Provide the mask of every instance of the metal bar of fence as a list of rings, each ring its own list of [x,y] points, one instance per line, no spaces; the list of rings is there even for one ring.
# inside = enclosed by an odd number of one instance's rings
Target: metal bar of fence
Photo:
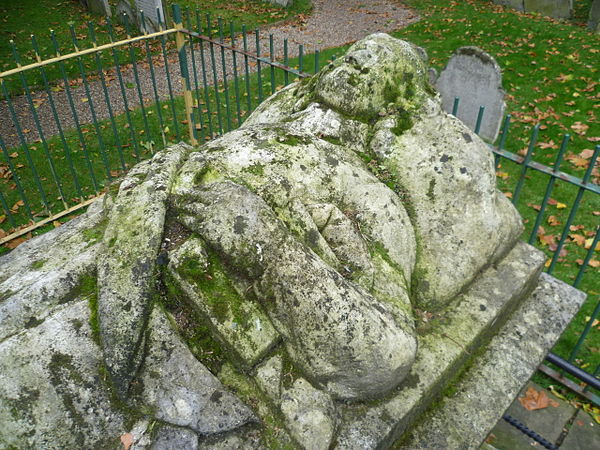
[[[271,94],[274,94],[276,90],[275,81],[275,67],[271,64],[270,65],[270,76]],[[269,37],[270,63],[274,62],[275,61],[274,50],[274,39],[272,34],[270,34]]]
[[[284,63],[282,63],[286,66],[289,66],[288,49],[288,39],[284,39]],[[284,73],[284,84],[286,87],[289,83],[289,74],[286,70]]]
[[[147,63],[149,69],[153,92],[155,107],[157,114],[163,145],[167,143],[165,132],[165,123],[163,118],[159,95],[156,84],[156,79],[153,60],[150,46],[148,40],[144,40]],[[128,33],[130,28],[128,17],[126,14],[123,14],[124,23]],[[142,25],[144,35],[149,35],[147,31],[145,20],[142,20]],[[134,60],[135,56],[133,56]]]
[[[12,119],[14,124],[22,147],[33,176],[36,186],[41,197],[42,204],[47,212],[51,215],[46,193],[41,183],[37,169],[31,157],[30,151],[25,138],[9,94],[8,93],[4,79],[0,79],[0,84]]]
[[[240,100],[240,96],[238,74],[237,64],[236,51],[231,49],[232,65],[233,65],[234,83],[234,88],[236,103],[237,121],[238,127],[242,122],[242,118]],[[234,31],[234,23],[230,21],[230,35],[231,45],[232,49],[236,49],[236,39]]]
[[[213,85],[215,97],[216,109],[218,123],[219,129],[219,135],[223,135],[223,123],[221,115],[221,107],[218,84],[218,78],[216,70],[216,62],[214,50],[214,45],[220,45],[217,41],[212,41],[212,32],[211,27],[210,14],[206,14],[207,26],[207,31],[209,39],[209,46],[213,79]]]
[[[206,72],[206,63],[204,53],[204,49],[203,40],[199,38],[199,48],[201,60],[202,76],[203,90],[205,98],[204,98],[206,109],[207,120],[209,129],[209,135],[211,139],[214,135],[212,120],[211,115],[210,99],[208,82]],[[202,26],[200,18],[200,14],[198,9],[196,9],[196,25],[198,32],[198,37],[202,32]]]
[[[578,210],[582,197],[585,192],[585,188],[581,187],[578,190],[574,203],[571,209],[560,239],[547,272],[550,274],[552,273],[564,244],[570,230],[570,227]],[[597,159],[600,153],[600,145],[597,145],[593,154],[590,160],[589,165],[585,173],[582,181],[583,185],[588,184]]]
[[[221,51],[221,63],[222,77],[223,79],[222,83],[224,91],[226,113],[227,127],[227,131],[231,131],[232,129],[230,101],[228,83],[227,74],[227,70],[225,58],[224,38],[223,29],[223,22],[221,17],[218,17],[218,24],[219,44]]]
[[[109,181],[112,180],[112,175],[110,169],[110,164],[106,154],[105,144],[100,129],[90,91],[80,55],[76,56],[86,96],[86,100],[89,107],[92,118],[92,122],[96,132],[96,136],[98,140],[100,151],[106,170],[107,177]],[[51,38],[56,51],[58,54],[59,50],[58,42],[53,31],[51,31]],[[65,73],[64,78],[66,85],[68,85],[68,80]]]
[[[55,165],[50,153],[48,144],[40,123],[39,117],[33,103],[29,87],[23,72],[19,72],[19,76],[32,117],[44,150],[45,157],[48,163],[53,180],[57,188],[64,207],[67,208],[67,201],[65,197],[63,187],[58,175]],[[17,65],[20,66],[20,56],[17,51],[14,41],[10,40],[10,44],[14,59]],[[81,190],[79,187],[78,192],[81,198]]]
[[[139,102],[139,106],[141,113],[143,121],[144,127],[144,132],[148,139],[150,139],[151,134],[150,132],[145,104],[142,92],[138,69],[137,60],[134,48],[131,42],[127,43],[129,55],[129,59],[131,63]],[[130,37],[130,32],[128,24],[126,22],[125,27],[128,38]],[[111,33],[112,31],[112,25],[111,27]]]
[[[66,139],[49,84],[46,73],[45,66],[38,67],[41,75],[45,92],[47,96],[54,121],[56,125],[71,175],[77,191],[81,198],[83,195],[81,189],[81,184],[78,176],[74,168],[70,147]],[[78,118],[75,111],[72,109],[80,143],[82,148],[87,167],[94,190],[97,196],[98,190],[98,186],[92,165],[89,156],[86,143],[80,128]],[[31,35],[31,41],[35,56],[37,61],[41,61],[41,56],[35,35]],[[72,105],[72,100],[70,97],[70,91],[65,90]]]
[[[0,147],[10,171],[13,176],[20,198],[23,203],[29,217],[29,218],[33,220],[33,215],[27,195],[26,195],[20,180],[20,177],[17,172],[14,165],[12,163],[11,158],[5,145],[5,142],[0,135]]]
[[[500,141],[498,147],[498,151],[503,151],[508,135],[511,117],[513,117],[509,114],[507,114],[504,120],[502,128],[500,135]],[[495,162],[495,168],[498,169],[500,162],[500,155],[497,153],[494,154]]]
[[[160,40],[166,77],[168,90],[173,123],[175,129],[175,133],[179,141],[181,137],[177,117],[175,106],[174,97],[168,61],[166,39],[164,35],[160,35]],[[158,21],[159,28],[162,29],[163,28],[163,24],[161,16],[161,9],[157,7],[156,10]],[[146,27],[145,22],[144,15],[143,11],[140,11],[141,16],[144,27]]]
[[[168,35],[176,32],[177,31],[173,28],[133,37],[123,40],[109,43],[98,46],[95,48],[84,49],[69,53],[57,55],[56,57],[50,58],[34,63],[8,70],[0,73],[0,78],[4,78],[18,73],[56,63],[83,56],[127,44]]]
[[[523,186],[527,172],[529,168],[529,164],[532,158],[539,131],[539,123],[534,128],[530,140],[527,152],[523,161],[521,173],[512,197],[512,202],[515,206],[518,202],[519,197]]]
[[[248,115],[252,111],[251,102],[250,77],[249,73],[248,48],[246,30],[246,26],[244,23],[242,26],[243,47],[243,51],[245,72],[245,79],[246,91],[247,103]]]
[[[126,171],[126,166],[121,143],[109,95],[104,74],[104,71],[100,56],[100,52],[95,52],[94,56],[96,64],[96,68],[100,81],[106,105],[108,110],[110,123],[111,125],[122,170]],[[73,44],[77,49],[78,45],[76,34],[73,25],[70,25],[70,30]],[[88,22],[88,28],[93,45],[96,46],[93,25],[91,28]]]
[[[550,177],[547,186],[542,203],[530,236],[529,244],[533,245],[537,237],[537,233],[543,219],[547,205],[553,191],[557,177]],[[566,151],[570,135],[566,134],[563,139],[561,146],[553,167],[555,173],[557,173],[563,160],[563,157]]]
[[[118,80],[121,94],[123,101],[125,112],[127,122],[134,148],[134,153],[138,162],[140,159],[140,155],[138,143],[137,141],[135,128],[132,121],[130,111],[129,104],[126,93],[119,60],[118,54],[114,47],[111,50]],[[107,18],[107,27],[109,36],[112,42],[114,39],[114,31],[110,18]],[[94,36],[94,43],[95,41],[95,36],[92,29],[92,36]]]
[[[260,57],[260,45],[259,30],[260,29],[256,28],[255,33],[255,38],[256,52],[257,60],[256,58],[257,66],[258,88],[258,103],[260,104],[263,100],[263,86],[262,82],[261,63],[262,59]]]

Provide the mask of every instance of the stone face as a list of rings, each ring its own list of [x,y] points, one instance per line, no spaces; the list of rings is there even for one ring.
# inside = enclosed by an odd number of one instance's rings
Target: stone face
[[[524,10],[527,12],[537,12],[546,16],[558,19],[567,19],[571,17],[573,9],[573,0],[524,0]]]
[[[184,145],[173,146],[168,152],[162,152],[132,169],[121,183],[108,218],[108,222],[98,260],[98,284],[99,288],[98,309],[101,342],[108,370],[120,396],[125,397],[142,357],[143,333],[155,287],[156,263],[162,238],[166,208],[166,200],[169,193],[172,177],[191,148]]]
[[[594,0],[591,6],[590,11],[588,25],[589,29],[596,33],[600,33],[600,0]]]
[[[224,388],[217,378],[208,371],[200,362],[196,360],[187,347],[175,335],[164,314],[159,308],[155,308],[149,323],[150,336],[148,345],[149,350],[145,358],[143,370],[140,378],[144,388],[142,395],[143,402],[153,410],[157,418],[170,424],[188,428],[202,435],[211,435],[233,430],[256,419],[250,409]]]
[[[455,98],[460,98],[456,116],[464,122],[471,130],[475,130],[480,107],[484,107],[485,109],[480,127],[479,135],[484,139],[491,142],[496,140],[505,112],[504,91],[502,87],[502,71],[493,57],[477,47],[462,47],[457,49],[436,81],[436,88],[441,93],[443,109],[447,112],[452,113]]]

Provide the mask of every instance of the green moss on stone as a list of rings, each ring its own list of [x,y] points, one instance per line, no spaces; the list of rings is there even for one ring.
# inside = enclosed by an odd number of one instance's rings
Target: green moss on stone
[[[281,413],[273,403],[256,385],[251,378],[242,373],[237,371],[232,365],[226,364],[218,375],[220,381],[231,390],[239,398],[247,405],[254,409],[262,419],[260,433],[261,439],[261,443],[264,448],[275,448],[285,450],[303,448],[294,441],[286,431],[285,426],[285,421]]]
[[[242,307],[243,300],[230,279],[232,274],[225,267],[222,263],[217,253],[207,247],[207,257],[208,265],[204,268],[195,258],[188,258],[178,269],[183,276],[190,282],[194,283],[199,290],[201,291],[209,306],[213,317],[220,322],[224,322],[232,317],[235,322],[244,327],[248,327],[247,316]]]
[[[264,174],[264,165],[260,163],[256,163],[252,165],[245,168],[244,171],[258,176],[263,176]]]
[[[41,260],[34,262],[31,266],[31,268],[35,270],[40,269],[43,267],[46,261],[47,260]]]

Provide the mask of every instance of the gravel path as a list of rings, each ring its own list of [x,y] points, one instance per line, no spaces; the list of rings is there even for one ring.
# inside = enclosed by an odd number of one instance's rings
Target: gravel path
[[[313,13],[303,21],[291,21],[262,28],[260,44],[262,56],[269,47],[269,34],[273,34],[277,59],[281,60],[283,56],[283,40],[288,38],[290,58],[298,55],[298,44],[303,44],[305,55],[315,50],[339,46],[356,41],[371,33],[394,31],[418,20],[418,16],[394,0],[376,0],[367,2],[359,0],[313,0]],[[109,118],[109,109],[101,82],[89,81],[90,101],[83,85],[70,88],[80,125],[92,122],[91,102],[94,108],[97,120]],[[157,92],[160,99],[168,98],[167,67],[174,93],[181,93],[180,69],[176,54],[172,52],[165,63],[161,55],[153,58]],[[32,95],[39,106],[35,109],[40,121],[43,133],[46,138],[59,133],[47,93],[40,91]],[[34,119],[25,96],[12,98],[12,102],[27,141],[32,142],[40,138]],[[0,134],[8,147],[19,145],[19,137],[6,101],[1,101],[0,106]],[[74,115],[69,103],[66,91],[51,93],[63,130],[75,127]],[[125,103],[117,76],[108,76],[107,89],[113,113],[117,114],[125,111]],[[144,104],[152,103],[155,99],[149,65],[141,62],[138,66],[141,94]],[[135,82],[133,70],[128,68],[122,71],[123,81],[125,85],[126,98],[130,109],[140,105],[140,97],[136,88],[130,88]],[[219,48],[214,48],[218,81],[222,78],[222,63]],[[232,55],[225,55],[226,73],[232,74]],[[255,38],[252,34],[248,40],[250,52],[255,52]],[[242,57],[237,56],[238,73],[242,76],[243,64]],[[195,51],[199,78],[201,73],[200,53]],[[210,54],[205,46],[204,55],[208,65]],[[210,71],[207,75],[210,84],[214,80]],[[181,121],[184,114],[179,112]]]

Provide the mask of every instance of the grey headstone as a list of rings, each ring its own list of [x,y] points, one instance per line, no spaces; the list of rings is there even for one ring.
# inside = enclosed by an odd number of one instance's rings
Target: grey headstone
[[[293,3],[293,0],[268,0],[268,2],[273,4],[285,7],[291,7]]]
[[[440,75],[435,86],[441,94],[443,109],[448,112],[452,112],[455,97],[460,99],[457,115],[468,127],[474,131],[480,107],[485,107],[483,118],[479,134],[483,139],[494,141],[498,134],[505,110],[504,93],[502,86],[502,76],[501,69],[494,58],[479,48],[470,46],[457,49]]]
[[[524,1],[522,0],[493,0],[493,3],[500,5],[509,7],[520,11],[524,11]]]
[[[573,8],[573,4],[572,0],[524,0],[524,8],[526,12],[537,12],[549,17],[560,19],[566,19],[571,17]]]
[[[146,29],[149,31],[159,31],[159,23],[165,24],[165,13],[162,0],[135,0],[136,11],[143,11],[146,24]],[[141,22],[141,16],[138,12],[137,22],[138,26],[142,27]]]
[[[594,0],[591,6],[590,11],[588,24],[588,28],[594,32],[600,35],[600,0]]]
[[[111,11],[110,6],[107,0],[79,0],[80,4],[86,8],[89,11],[94,14],[105,16],[111,16]]]
[[[162,0],[119,0],[116,7],[116,13],[118,18],[122,20],[123,15],[126,15],[130,24],[134,24],[136,26],[142,31],[154,32],[159,31],[159,23],[165,24],[165,11]],[[144,14],[145,28],[141,21],[141,10]]]

